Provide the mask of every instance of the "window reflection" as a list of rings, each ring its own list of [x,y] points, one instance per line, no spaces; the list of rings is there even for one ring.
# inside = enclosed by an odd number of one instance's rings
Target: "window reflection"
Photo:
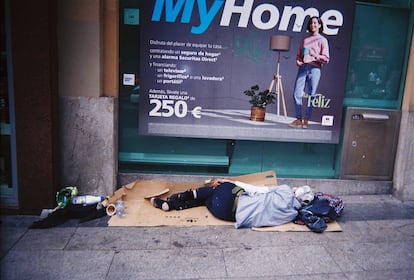
[[[7,193],[8,189],[12,187],[11,180],[11,175],[10,130],[8,85],[7,74],[7,64],[6,41],[5,16],[5,14],[4,6],[3,2],[0,6],[0,13],[1,17],[0,26],[0,74],[0,190],[1,194]]]
[[[409,10],[386,7],[367,5],[358,5],[356,8],[356,13],[353,31],[353,36],[350,55],[350,64],[348,69],[346,98],[355,98],[389,100],[398,100],[400,92],[399,86],[400,84],[405,54],[404,51],[406,44],[407,27],[409,26]]]

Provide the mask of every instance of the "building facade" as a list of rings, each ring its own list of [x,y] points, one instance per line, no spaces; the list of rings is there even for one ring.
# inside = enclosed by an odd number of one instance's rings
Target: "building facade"
[[[55,192],[65,185],[77,185],[82,194],[108,195],[124,183],[141,178],[185,177],[190,180],[274,170],[283,181],[294,185],[304,183],[321,186],[334,185],[336,193],[349,194],[391,193],[401,200],[414,200],[414,176],[412,172],[414,159],[414,58],[413,31],[414,9],[412,1],[356,1],[355,14],[343,112],[345,117],[341,129],[341,139],[339,144],[296,143],[223,139],[164,137],[143,137],[138,134],[137,82],[130,86],[121,83],[124,73],[133,73],[139,78],[139,25],[125,24],[125,9],[139,10],[140,1],[124,0],[67,0],[51,1],[3,0],[2,45],[1,163],[2,173],[1,197],[2,209],[24,213],[55,206]],[[376,118],[374,127],[369,122],[359,127],[352,126],[352,120],[360,116]],[[388,126],[380,124],[384,115],[392,123]],[[371,72],[378,77],[369,82]],[[371,84],[383,85],[380,91]],[[141,154],[144,159],[135,157]]]

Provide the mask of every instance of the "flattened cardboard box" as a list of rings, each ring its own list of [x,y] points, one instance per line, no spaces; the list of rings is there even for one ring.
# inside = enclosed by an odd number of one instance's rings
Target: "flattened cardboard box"
[[[197,226],[220,225],[228,225],[233,226],[233,222],[224,221],[216,218],[210,213],[206,207],[197,207],[180,211],[173,210],[165,212],[152,206],[149,200],[150,197],[160,194],[159,198],[165,198],[174,193],[181,192],[190,189],[194,189],[203,186],[203,183],[187,182],[145,181],[136,181],[122,187],[113,193],[104,203],[105,206],[118,200],[123,200],[125,205],[125,213],[123,217],[119,217],[115,215],[111,217],[108,223],[109,226]],[[231,179],[262,186],[273,186],[277,185],[276,173],[273,171],[262,172],[229,178]],[[309,231],[305,226],[301,226],[290,223],[289,224],[275,227],[266,228],[266,231]]]

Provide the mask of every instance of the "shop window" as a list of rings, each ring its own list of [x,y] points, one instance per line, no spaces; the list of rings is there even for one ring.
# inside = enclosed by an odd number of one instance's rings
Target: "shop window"
[[[409,9],[400,8],[402,1],[395,1],[398,8],[385,5],[360,4],[356,7],[352,41],[350,55],[350,61],[347,76],[347,85],[344,106],[357,106],[399,109],[403,91],[403,81],[405,77],[405,60],[407,56],[406,50],[410,11]],[[388,1],[374,1],[381,4]]]
[[[337,178],[339,173],[338,168],[340,159],[338,145],[330,144],[297,143],[204,139],[139,136],[138,131],[139,73],[139,25],[124,24],[125,9],[137,9],[139,1],[129,0],[120,0],[120,57],[119,132],[120,172],[148,173],[201,174],[214,176],[221,175],[236,175],[271,170],[276,170],[278,177],[329,178]],[[359,106],[400,109],[408,54],[407,50],[410,18],[410,1],[377,0],[356,2],[355,18],[347,77],[347,85],[344,106]],[[180,157],[185,154],[200,156],[199,165],[189,164],[180,164]],[[157,153],[163,154],[167,160],[176,161],[177,165],[170,162],[163,163],[161,159],[154,157],[147,162],[140,161],[140,157]],[[203,165],[203,161],[221,162],[222,156],[229,157],[229,167]],[[122,84],[124,72],[130,74],[135,80],[134,86],[126,86]]]

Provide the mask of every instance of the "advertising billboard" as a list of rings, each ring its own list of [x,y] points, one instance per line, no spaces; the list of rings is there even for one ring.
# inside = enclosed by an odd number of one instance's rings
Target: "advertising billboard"
[[[343,102],[354,12],[354,1],[342,0],[271,1],[267,0],[145,0],[140,6],[140,66],[139,135],[173,136],[180,137],[323,143],[338,143],[341,123]],[[258,105],[265,109],[264,117],[256,117],[256,111],[252,111],[252,97],[245,92],[253,88],[263,95],[273,97]]]

